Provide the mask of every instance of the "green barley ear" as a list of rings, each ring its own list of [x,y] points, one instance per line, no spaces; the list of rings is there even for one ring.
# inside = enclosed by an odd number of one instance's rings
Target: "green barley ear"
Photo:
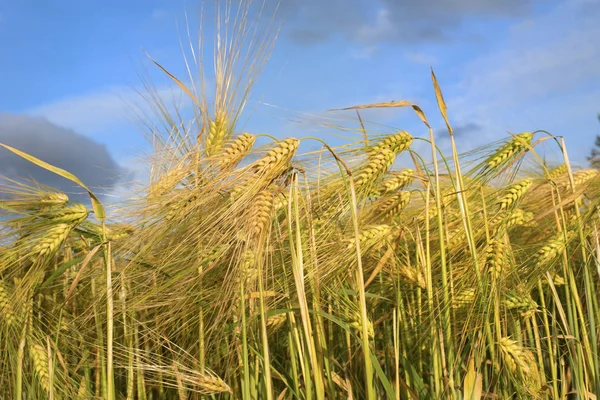
[[[466,307],[473,304],[475,300],[475,288],[467,288],[458,292],[453,296],[452,303],[452,308],[457,308]]]
[[[500,209],[507,209],[517,203],[521,199],[531,186],[534,180],[530,179],[525,179],[512,186],[504,196],[497,203],[500,207]]]
[[[565,250],[566,246],[565,240],[563,234],[559,233],[559,234],[547,242],[536,254],[536,267],[543,268],[547,269],[549,264],[553,261]],[[573,234],[571,232],[567,232],[567,238]]]
[[[82,204],[77,203],[69,207],[60,209],[44,214],[43,213],[43,217],[49,219],[53,222],[58,223],[65,223],[74,226],[79,224],[88,218],[89,213],[86,207]]]
[[[42,258],[53,254],[62,244],[68,236],[71,230],[72,226],[64,223],[60,223],[48,229],[46,233],[32,249],[34,259],[36,257]]]
[[[491,169],[496,168],[507,163],[516,155],[520,152],[527,149],[527,145],[530,145],[534,136],[532,132],[526,132],[517,135],[499,149],[485,161],[486,167]]]
[[[38,344],[32,344],[29,348],[29,353],[31,357],[32,363],[39,382],[42,387],[46,393],[50,393],[50,389],[48,353],[44,347]]]
[[[248,153],[252,148],[256,140],[256,136],[248,133],[243,133],[235,139],[224,148],[216,162],[219,164],[222,169],[230,168],[236,166]]]
[[[347,312],[347,320],[348,326],[358,331],[362,330],[361,318],[361,314],[352,309],[351,311]],[[374,330],[373,322],[369,319],[367,321],[367,333],[370,338],[374,338],[375,335]]]
[[[65,206],[69,200],[68,196],[64,193],[60,192],[56,192],[54,193],[50,193],[46,195],[39,200],[43,210],[47,210],[53,208]]]
[[[210,121],[209,122],[208,134],[206,138],[206,155],[212,155],[220,151],[227,136],[229,128],[227,117],[224,113],[217,113],[215,119]]]
[[[528,317],[534,314],[538,309],[538,304],[529,296],[524,295],[514,292],[510,292],[505,295],[503,302],[507,310],[520,312],[518,313],[524,317]]]

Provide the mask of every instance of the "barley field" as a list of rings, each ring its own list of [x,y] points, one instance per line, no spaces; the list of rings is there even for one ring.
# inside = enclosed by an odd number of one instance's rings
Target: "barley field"
[[[189,122],[150,95],[159,122],[148,123],[148,135],[154,145],[149,179],[139,194],[109,207],[72,174],[2,143],[2,152],[10,151],[77,184],[90,193],[90,205],[72,202],[68,195],[35,182],[2,179],[0,209],[0,399],[268,399],[596,399],[600,391],[599,323],[600,255],[600,177],[597,170],[572,168],[564,139],[543,131],[515,133],[469,153],[459,154],[440,86],[431,72],[439,109],[425,110],[407,101],[360,105],[340,111],[360,118],[362,110],[376,108],[408,108],[430,134],[420,138],[400,129],[382,132],[364,123],[353,141],[330,147],[325,137],[283,137],[238,131],[237,125],[250,89],[276,39],[277,30],[257,30],[247,8],[240,9],[215,53],[216,80],[211,88],[201,74],[179,79],[155,62],[194,103],[194,116]],[[452,150],[446,154],[439,149],[425,113],[440,112],[446,122]],[[422,155],[412,149],[418,140],[430,148]],[[550,149],[560,156],[548,163],[544,154]],[[305,142],[317,150],[300,151]]]

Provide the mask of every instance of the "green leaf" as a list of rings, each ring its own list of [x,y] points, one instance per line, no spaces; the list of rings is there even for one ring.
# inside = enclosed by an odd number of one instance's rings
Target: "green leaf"
[[[0,143],[1,146],[15,154],[29,161],[38,166],[56,174],[77,184],[86,190],[90,197],[95,216],[99,221],[103,222],[105,218],[105,210],[98,199],[87,186],[74,175],[67,171],[47,163],[35,157],[13,147]]]

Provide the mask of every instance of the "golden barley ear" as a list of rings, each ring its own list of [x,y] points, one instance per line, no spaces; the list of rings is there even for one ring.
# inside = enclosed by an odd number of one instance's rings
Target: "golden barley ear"
[[[17,317],[13,308],[11,292],[8,286],[3,282],[5,281],[0,280],[0,318],[9,326],[14,326],[17,321]]]
[[[485,161],[485,168],[494,169],[506,164],[515,156],[521,152],[528,149],[527,146],[531,144],[534,136],[532,132],[526,132],[517,135],[501,147]]]
[[[525,179],[512,186],[508,191],[497,203],[501,209],[506,209],[514,205],[522,198],[532,185],[533,181],[532,179]]]
[[[393,192],[403,188],[409,185],[413,182],[415,173],[413,169],[405,169],[405,170],[384,181],[381,186],[380,192],[383,193]]]
[[[227,118],[225,114],[221,112],[216,115],[214,120],[209,121],[208,135],[206,137],[206,141],[205,145],[206,149],[206,154],[210,156],[218,152],[222,149],[224,141],[225,141],[228,135],[230,127]]]
[[[42,387],[46,393],[50,392],[49,366],[47,350],[41,344],[34,343],[29,346],[29,353],[31,357],[32,363],[39,382]]]
[[[234,167],[245,157],[252,148],[256,140],[256,136],[248,133],[243,133],[236,138],[229,144],[225,147],[215,162],[223,169]]]

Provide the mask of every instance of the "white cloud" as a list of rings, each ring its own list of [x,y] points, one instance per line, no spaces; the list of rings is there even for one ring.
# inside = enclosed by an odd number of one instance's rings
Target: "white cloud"
[[[44,117],[51,122],[57,125],[70,128],[82,133],[90,135],[100,132],[108,132],[107,128],[127,124],[129,119],[135,118],[135,111],[149,112],[150,107],[141,96],[147,94],[143,90],[139,93],[132,88],[118,86],[108,88],[97,92],[69,97],[28,110],[28,114]],[[164,86],[156,89],[155,95],[159,97],[169,104],[174,101],[180,105],[185,105],[185,99],[178,88],[171,86]]]
[[[568,142],[578,139],[593,142],[593,137],[586,137],[587,131],[596,128],[595,115],[600,109],[600,48],[597,44],[600,40],[600,9],[598,0],[574,0],[561,4],[537,17],[533,17],[511,26],[507,40],[502,48],[497,48],[465,64],[463,71],[465,78],[453,89],[453,96],[447,96],[449,109],[456,119],[463,121],[474,121],[487,126],[488,137],[479,136],[483,141],[494,138],[507,130],[546,129],[557,135],[566,135]],[[584,155],[577,154],[581,160]],[[592,116],[585,120],[586,115]]]

